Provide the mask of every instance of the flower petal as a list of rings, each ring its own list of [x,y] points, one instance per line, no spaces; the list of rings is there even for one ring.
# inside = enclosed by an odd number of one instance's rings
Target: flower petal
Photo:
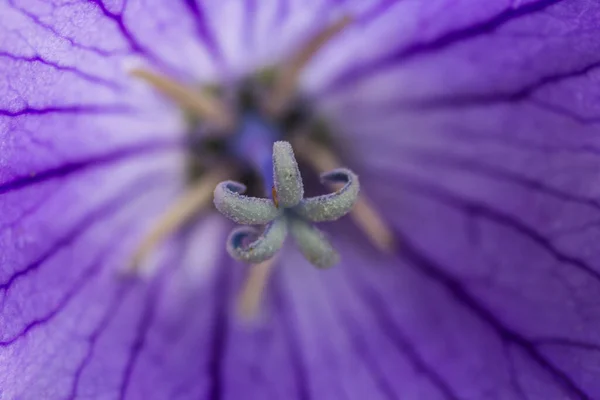
[[[347,169],[340,168],[320,175],[323,183],[344,183],[343,187],[334,193],[310,198],[304,199],[294,208],[294,212],[306,219],[314,222],[333,221],[349,213],[357,199],[360,188],[358,177],[351,171]]]
[[[198,43],[211,43],[209,29],[216,24],[236,44],[227,54],[240,54],[243,40],[235,40],[222,2],[127,2],[121,11],[116,2],[66,2],[51,4],[8,1],[0,13],[0,73],[0,208],[0,273],[5,279],[37,259],[39,268],[21,276],[3,295],[0,319],[7,344],[0,348],[1,395],[8,398],[57,399],[86,397],[164,399],[229,398],[341,398],[355,395],[367,399],[558,398],[599,399],[598,373],[598,258],[598,127],[597,123],[598,5],[589,1],[383,1],[373,5],[379,16],[363,19],[323,52],[304,76],[306,83],[326,63],[331,76],[360,64],[360,72],[336,87],[354,88],[337,97],[317,97],[336,131],[373,202],[402,234],[399,255],[386,257],[359,246],[361,235],[349,225],[334,232],[345,263],[326,272],[311,269],[299,254],[286,254],[269,290],[265,317],[253,331],[228,315],[236,287],[233,265],[214,256],[224,224],[202,221],[202,235],[175,238],[157,260],[161,271],[150,284],[118,283],[110,272],[123,263],[146,224],[165,206],[179,183],[173,175],[161,180],[161,190],[149,190],[153,180],[136,183],[146,172],[179,172],[180,158],[157,166],[141,140],[159,141],[182,131],[175,109],[141,86],[131,90],[121,64],[125,55],[151,53],[148,61],[163,59],[194,78],[205,71]],[[274,9],[275,28],[258,30],[253,42],[257,50],[272,57],[274,46],[293,44],[323,19],[333,2],[281,2],[263,2]],[[249,69],[243,56],[235,63]],[[328,73],[320,77],[327,88]]]
[[[224,215],[239,224],[254,225],[265,225],[281,215],[282,211],[275,206],[272,199],[255,198],[242,195],[246,189],[245,185],[232,181],[225,181],[216,186],[214,193],[214,203],[216,208]]]
[[[284,243],[287,233],[287,222],[285,217],[280,217],[269,223],[262,232],[255,228],[251,227],[242,227],[234,229],[231,233],[227,241],[227,250],[232,257],[238,260],[253,263],[259,263],[269,259],[277,253]]]
[[[360,160],[351,167],[361,176],[361,184],[389,223],[400,231],[398,260],[388,260],[388,272],[357,268],[347,275],[369,306],[364,308],[376,314],[382,330],[390,334],[430,378],[413,386],[396,389],[410,398],[465,398],[474,397],[594,399],[600,397],[600,385],[591,379],[600,363],[597,296],[600,291],[600,258],[595,246],[598,236],[598,126],[597,75],[600,70],[600,43],[596,40],[600,7],[582,1],[535,1],[514,3],[486,2],[467,13],[434,14],[437,6],[415,4],[420,14],[415,25],[389,24],[389,30],[408,31],[394,53],[361,69],[362,78],[349,80],[321,101],[328,104],[347,151],[346,158]],[[351,243],[337,246],[344,258],[359,259]],[[428,20],[429,35],[413,34]],[[372,265],[372,255],[364,254],[360,263]],[[357,234],[338,230],[335,238]],[[434,394],[418,395],[420,390],[435,390]],[[405,7],[409,3],[397,3],[398,13]],[[344,263],[334,270],[350,271]],[[376,351],[367,343],[365,353]],[[402,382],[412,381],[408,372]],[[359,322],[371,327],[368,319]]]
[[[279,205],[285,208],[292,207],[296,205],[302,200],[304,192],[302,179],[297,164],[292,147],[288,142],[282,141],[274,142],[273,149],[273,169],[274,183]]]
[[[324,233],[303,220],[295,218],[290,218],[290,231],[303,255],[315,266],[319,268],[329,268],[339,262],[339,255],[330,243]]]

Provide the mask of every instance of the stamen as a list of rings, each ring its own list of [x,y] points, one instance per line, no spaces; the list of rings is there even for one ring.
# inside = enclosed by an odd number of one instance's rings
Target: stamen
[[[304,192],[302,180],[292,147],[289,142],[281,141],[273,143],[273,168],[274,184],[278,203],[283,207],[287,208],[295,206],[302,200]]]
[[[316,35],[306,43],[297,53],[292,56],[290,60],[276,71],[275,81],[273,87],[266,105],[266,111],[271,115],[278,115],[287,107],[291,99],[295,94],[301,72],[308,63],[323,46],[349,25],[352,20],[350,17],[346,16],[323,30]]]
[[[259,264],[254,265],[249,268],[248,275],[239,295],[237,307],[239,314],[243,317],[249,319],[254,318],[258,313],[258,312],[265,288],[273,270],[274,265],[278,257],[276,256]]]
[[[256,198],[242,195],[246,190],[246,186],[240,183],[229,181],[218,183],[214,191],[214,204],[218,211],[238,224],[253,225],[265,225],[281,215],[282,211],[277,208],[270,199]]]
[[[339,255],[335,250],[326,237],[324,233],[305,221],[297,218],[290,218],[290,231],[302,253],[312,264],[323,269],[328,268],[339,262]]]
[[[262,234],[258,229],[251,227],[241,227],[233,230],[230,235],[227,241],[227,249],[230,255],[237,260],[252,263],[260,263],[273,257],[283,245],[285,239],[287,235],[287,222],[286,217],[282,216],[269,223]]]
[[[357,226],[363,230],[368,238],[376,248],[383,252],[387,252],[392,253],[395,249],[396,243],[391,229],[376,210],[367,197],[359,193],[353,208],[350,213]],[[299,155],[316,170],[321,173],[339,167],[341,163],[334,154],[326,148],[318,144],[306,137],[306,135],[298,135],[293,143]],[[335,189],[340,184],[330,184]]]
[[[293,210],[306,219],[313,222],[334,221],[347,214],[351,211],[357,199],[360,188],[358,177],[350,170],[344,168],[340,168],[321,175],[321,181],[324,183],[336,184],[337,183],[344,183],[345,185],[334,193],[305,199]]]
[[[228,111],[225,105],[216,98],[211,96],[207,93],[193,90],[179,83],[168,78],[143,69],[136,68],[131,71],[130,74],[145,81],[156,89],[176,102],[182,107],[195,113],[207,123],[221,130],[226,132],[230,131],[234,128],[235,122],[233,115]]]
[[[233,172],[231,168],[227,166],[219,166],[209,171],[193,186],[160,218],[152,229],[142,241],[137,249],[133,254],[129,270],[136,271],[144,259],[162,242],[169,236],[192,218],[192,217],[210,204],[211,196],[216,185],[221,181],[231,176]]]

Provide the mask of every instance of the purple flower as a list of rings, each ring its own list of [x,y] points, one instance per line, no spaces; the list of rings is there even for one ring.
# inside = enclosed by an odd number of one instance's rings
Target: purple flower
[[[337,1],[190,0],[68,1],[4,0],[0,10],[0,399],[425,399],[600,399],[600,256],[597,249],[600,185],[599,139],[600,3],[591,0]],[[271,146],[278,139],[293,143],[308,197],[319,194],[318,173],[343,165],[360,176],[361,193],[350,217],[322,225],[341,262],[326,271],[314,268],[304,256],[326,242],[312,239],[297,249],[289,239],[273,260],[249,267],[233,260],[225,251],[230,222],[208,208],[217,182],[241,179],[250,196],[273,200],[277,210],[265,206],[262,223],[281,217],[272,173]],[[264,286],[258,317],[248,322],[239,316],[240,307],[257,305]],[[286,213],[301,204],[292,189],[281,198]]]

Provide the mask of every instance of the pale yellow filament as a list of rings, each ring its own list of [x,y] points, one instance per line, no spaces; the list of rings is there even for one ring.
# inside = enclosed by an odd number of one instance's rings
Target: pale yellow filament
[[[247,319],[255,318],[258,313],[263,296],[264,291],[266,287],[275,263],[277,256],[258,264],[252,265],[249,270],[248,276],[241,290],[238,298],[237,309],[240,316]]]
[[[232,177],[232,168],[228,166],[220,166],[210,170],[170,207],[166,212],[156,223],[152,229],[142,241],[134,253],[130,265],[131,270],[136,271],[144,259],[153,251],[168,237],[187,222],[195,215],[212,204],[213,192],[217,184]]]
[[[138,68],[130,71],[131,75],[141,79],[163,94],[175,101],[181,107],[194,113],[204,121],[213,126],[226,131],[233,129],[235,123],[234,118],[225,105],[218,98],[211,96],[208,92],[195,91],[188,87],[170,79],[147,70]]]
[[[266,111],[272,115],[276,115],[282,112],[296,92],[300,75],[303,69],[308,63],[322,47],[344,29],[351,21],[351,17],[344,17],[335,23],[328,26],[317,34],[306,43],[284,64],[279,67],[276,71],[274,84],[266,105]]]

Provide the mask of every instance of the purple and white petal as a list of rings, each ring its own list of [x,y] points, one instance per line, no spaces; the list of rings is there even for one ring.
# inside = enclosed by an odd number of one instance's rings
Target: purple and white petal
[[[426,350],[430,368],[455,398],[493,396],[509,398],[597,398],[600,394],[600,386],[592,378],[600,361],[597,332],[600,259],[596,250],[598,214],[598,108],[596,84],[600,63],[596,20],[600,15],[600,8],[585,1],[534,1],[517,3],[485,2],[471,14],[449,12],[432,4],[415,6],[432,31],[417,40],[398,44],[397,51],[354,80],[327,100],[348,144],[348,158],[357,161],[350,166],[361,176],[362,191],[368,194],[400,233],[396,283],[412,270],[427,288],[428,301],[413,301],[404,297],[405,291],[416,296],[420,290],[400,285],[385,287],[384,282],[393,282],[391,273],[371,290],[382,306],[392,298],[411,306],[396,306],[385,318],[403,329],[413,345]],[[495,369],[483,374],[485,380],[471,379],[486,354],[495,359]],[[420,314],[424,322],[416,324],[401,318],[406,314]],[[347,251],[338,246],[345,260]],[[397,90],[384,90],[394,84]]]
[[[589,0],[348,1],[266,2],[213,1],[77,1],[47,3],[9,0],[0,6],[0,262],[1,307],[0,392],[6,398],[57,399],[95,398],[120,399],[274,398],[441,399],[599,399],[598,368],[600,364],[598,217],[598,125],[599,5]],[[339,15],[354,10],[356,21],[322,50],[302,76],[302,90],[335,128],[332,137],[343,148],[348,167],[360,173],[362,189],[399,235],[397,255],[378,255],[351,224],[332,227],[331,234],[344,262],[327,272],[314,270],[298,253],[286,252],[268,290],[263,319],[255,331],[238,323],[232,313],[239,273],[221,250],[226,224],[212,216],[165,245],[154,258],[156,273],[150,283],[115,281],[113,272],[123,266],[154,217],[184,189],[184,123],[176,107],[128,75],[128,65],[146,65],[193,84],[215,77],[230,77],[273,62]]]

